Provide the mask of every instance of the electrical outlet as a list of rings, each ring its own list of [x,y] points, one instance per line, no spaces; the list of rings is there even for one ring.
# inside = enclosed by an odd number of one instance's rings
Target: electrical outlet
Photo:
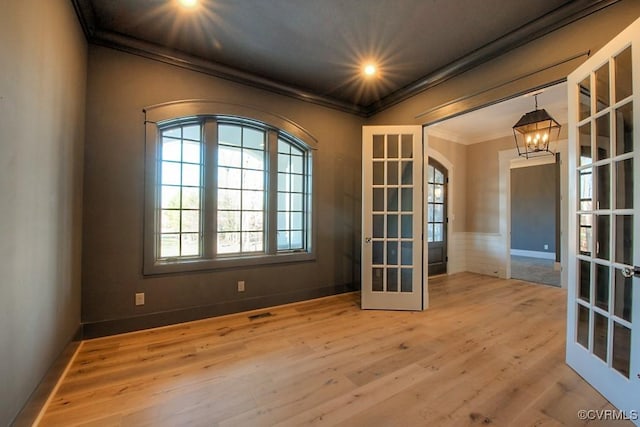
[[[237,284],[237,291],[240,292],[245,292],[245,281],[238,281]]]
[[[547,250],[549,249],[549,245],[548,244],[544,244],[544,249]]]
[[[135,296],[135,304],[136,306],[140,306],[145,304],[145,293],[136,293]]]

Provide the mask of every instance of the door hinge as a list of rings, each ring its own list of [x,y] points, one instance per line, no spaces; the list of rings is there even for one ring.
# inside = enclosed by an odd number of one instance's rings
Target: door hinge
[[[448,256],[445,256],[445,262],[448,262]]]

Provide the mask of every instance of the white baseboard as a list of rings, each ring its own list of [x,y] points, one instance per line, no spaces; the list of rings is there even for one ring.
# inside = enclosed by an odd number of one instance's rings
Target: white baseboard
[[[521,256],[528,257],[546,259],[555,260],[555,253],[549,252],[534,251],[514,249],[510,250],[511,255]]]

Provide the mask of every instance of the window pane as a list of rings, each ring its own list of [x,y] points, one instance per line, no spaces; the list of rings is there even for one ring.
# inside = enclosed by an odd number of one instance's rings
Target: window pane
[[[399,140],[398,135],[388,135],[387,138],[387,157],[390,158],[398,158],[399,152],[398,146]]]
[[[162,160],[169,161],[177,161],[177,162],[181,161],[181,141],[176,139],[164,138],[162,146]]]
[[[384,183],[384,165],[386,165],[382,162],[374,162],[373,165],[373,185],[383,185]]]
[[[291,145],[287,142],[284,141],[280,139],[278,141],[278,153],[290,154],[291,149]]]
[[[593,353],[602,360],[606,362],[607,360],[607,352],[608,330],[608,319],[600,314],[594,312],[593,346]]]
[[[161,208],[179,208],[181,203],[180,198],[180,186],[162,186],[161,193]]]
[[[613,358],[612,362],[613,368],[629,379],[630,368],[631,336],[631,330],[616,322],[614,323],[613,340]]]
[[[233,188],[240,189],[242,183],[241,179],[242,175],[241,170],[242,169],[222,167],[218,167],[218,186],[222,188]]]
[[[263,232],[242,232],[242,252],[258,252],[263,250]]]
[[[240,148],[230,147],[220,145],[218,148],[218,165],[223,166],[230,166],[238,168],[242,167],[242,153]]]
[[[413,184],[413,162],[402,162],[402,185],[409,185]]]
[[[262,131],[250,128],[243,128],[243,147],[256,149],[260,150],[264,150],[265,133]]]
[[[281,172],[291,172],[291,168],[290,163],[291,156],[282,154],[278,154],[278,171]]]
[[[609,114],[605,114],[604,116],[599,117],[596,121],[596,141],[597,159],[600,160],[605,159],[610,157],[611,149],[610,127]]]
[[[289,212],[278,212],[277,215],[277,229],[280,230],[285,230],[285,231],[290,229],[290,223]],[[374,216],[374,228],[375,230],[375,228],[376,220],[375,222],[376,217],[381,217],[379,216]],[[383,236],[378,236],[376,235],[376,231],[374,230],[374,237],[381,237]]]
[[[240,210],[241,206],[241,190],[236,190],[218,189],[218,209],[231,210]]]
[[[440,184],[444,184],[444,177],[443,173],[440,170],[434,169],[434,182]]]
[[[433,204],[434,214],[434,221],[437,222],[443,222],[444,214],[443,216],[444,209],[444,205],[438,204],[434,205]]]
[[[192,163],[201,163],[201,146],[200,142],[184,141],[182,149],[183,147],[182,161]]]
[[[398,236],[398,216],[396,215],[387,215],[387,237],[390,238],[397,238]]]
[[[404,238],[412,238],[413,236],[413,232],[412,228],[413,224],[413,216],[411,215],[402,215],[401,218],[401,237]],[[432,230],[432,227],[429,229]]]
[[[302,174],[303,172],[303,158],[301,157],[296,156],[292,156],[290,160],[291,168],[291,172],[296,173]]]
[[[590,116],[590,112],[591,108],[590,105],[591,97],[590,80],[590,76],[587,76],[584,80],[580,82],[579,87],[579,120],[582,120]]]
[[[433,241],[438,242],[443,241],[443,224],[436,223],[434,226]]]
[[[589,348],[589,318],[590,310],[582,305],[578,304],[577,335],[577,342],[587,349]]]
[[[246,190],[242,192],[242,210],[262,210],[264,206],[264,193],[261,191],[254,191]]]
[[[279,192],[278,195],[278,204],[277,209],[281,211],[287,211],[291,209],[290,197],[289,193],[283,192]]]
[[[596,102],[596,107],[598,112],[602,110],[610,105],[609,86],[609,63],[606,63],[600,68],[595,72],[596,88],[596,92],[595,96]]]
[[[180,210],[162,210],[161,215],[161,228],[160,226],[161,233],[180,233]]]
[[[401,190],[402,202],[402,211],[412,211],[413,207],[413,189],[411,188],[402,188]]]
[[[218,211],[217,222],[217,231],[221,232],[240,231],[240,224],[241,212],[237,211]]]
[[[289,232],[287,231],[278,231],[277,234],[277,249],[280,250],[286,250],[290,248],[289,243]]]
[[[401,264],[404,265],[412,265],[413,263],[413,243],[404,241],[402,242],[401,243]]]
[[[173,127],[175,128],[166,129],[162,131],[162,136],[164,137],[168,137],[180,139],[182,136],[182,128],[180,127]]]
[[[592,163],[591,142],[591,122],[589,122],[579,127],[579,134],[580,156],[580,166]]]
[[[616,269],[615,280],[615,286],[613,300],[613,308],[614,314],[620,318],[630,322],[632,321],[631,310],[633,291],[632,287],[633,281],[633,277],[624,277],[620,269]]]
[[[302,175],[291,175],[291,191],[294,192],[303,192],[304,190],[304,183],[303,185],[304,180]]]
[[[243,161],[243,168],[262,170],[264,169],[264,151],[260,151],[249,149],[242,149]]]
[[[264,218],[263,212],[254,212],[248,211],[250,212],[242,212],[242,231],[263,231],[263,216]]]
[[[611,205],[610,202],[611,197],[610,180],[610,165],[608,164],[596,167],[597,186],[596,188],[597,194],[596,205],[596,209],[609,209]]]
[[[292,249],[298,249],[303,248],[304,244],[303,237],[303,232],[301,231],[291,231],[290,234],[291,240],[290,244]]]
[[[614,224],[615,230],[615,261],[624,264],[629,265],[633,264],[633,216],[629,215],[616,215]]]
[[[180,255],[180,247],[179,234],[162,234],[160,244],[160,257],[163,258],[172,257],[176,257]]]
[[[303,211],[304,209],[303,197],[305,197],[301,194],[291,194],[291,205],[290,209],[296,211]]]
[[[595,285],[595,305],[603,310],[608,311],[609,299],[609,267],[604,265],[596,264]]]
[[[182,232],[191,232],[196,233],[200,231],[200,214],[199,210],[182,210]]]
[[[596,247],[596,257],[601,259],[610,260],[610,217],[607,215],[598,215],[597,218],[597,225],[596,230],[597,234]]]
[[[626,153],[633,151],[633,103],[629,102],[616,110],[615,114],[616,128],[616,154],[620,155]]]
[[[629,47],[614,58],[615,74],[615,97],[616,101],[620,101],[632,94],[632,60],[631,47]]]
[[[192,125],[188,126],[184,126],[183,129],[183,138],[196,141],[200,141],[201,139],[200,125]]]
[[[398,173],[399,169],[398,162],[396,161],[390,161],[388,162],[387,163],[387,184],[390,185],[398,185]]]
[[[194,233],[181,234],[181,256],[194,256],[199,255],[200,250],[199,249],[199,234]]]
[[[413,156],[413,135],[410,134],[406,134],[401,136],[402,150],[402,158],[412,158]]]
[[[615,185],[616,191],[615,198],[616,196],[616,208],[621,209],[629,209],[633,208],[633,189],[634,185],[633,174],[633,159],[627,159],[615,163],[615,167],[616,181]]]
[[[200,187],[182,187],[182,209],[200,209]]]
[[[402,268],[401,271],[401,292],[412,292],[413,290],[412,273],[412,269],[410,268]]]
[[[398,269],[396,268],[387,268],[387,291],[390,292],[397,292],[398,290]]]
[[[242,138],[241,133],[241,127],[236,125],[228,125],[222,124],[218,126],[218,140],[219,144],[233,145],[234,146],[240,147]]]
[[[588,303],[590,302],[590,289],[591,265],[589,261],[579,260],[579,284],[578,297],[584,301]]]
[[[201,169],[200,165],[190,164],[184,164],[183,162],[182,169],[182,185],[189,186],[200,186],[201,182]]]
[[[244,189],[264,190],[264,172],[260,171],[244,170],[242,176],[243,174],[242,184]]]
[[[293,229],[297,229],[299,230],[303,228],[303,214],[300,212],[292,212],[291,215],[291,228]]]
[[[240,252],[240,232],[234,232],[232,233],[218,233],[217,251],[219,254],[223,254],[236,253]]]
[[[181,163],[169,162],[163,161],[162,164],[161,175],[162,173],[162,184],[181,185]]]

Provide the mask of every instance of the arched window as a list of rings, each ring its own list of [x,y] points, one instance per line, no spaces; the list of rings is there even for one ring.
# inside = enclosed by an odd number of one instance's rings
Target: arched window
[[[150,274],[209,269],[281,262],[303,261],[313,259],[313,197],[312,180],[314,140],[303,130],[290,122],[246,107],[232,106],[228,108],[244,115],[212,114],[205,111],[224,109],[225,105],[200,101],[145,108],[147,139],[144,274]],[[288,128],[289,132],[275,125],[274,121]]]

